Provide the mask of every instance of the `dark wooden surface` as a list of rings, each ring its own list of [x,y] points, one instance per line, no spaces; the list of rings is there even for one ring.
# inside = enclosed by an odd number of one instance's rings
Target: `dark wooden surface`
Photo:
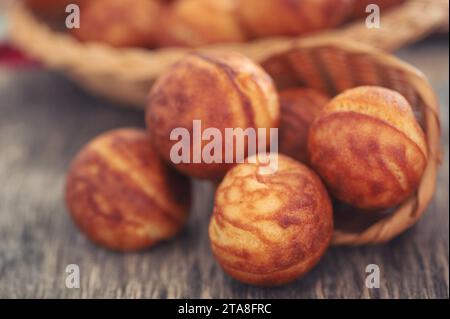
[[[444,162],[440,171],[436,194],[425,216],[413,229],[384,246],[352,248],[332,248],[314,270],[301,280],[281,288],[265,289],[243,285],[227,277],[213,259],[208,243],[207,228],[212,205],[213,189],[206,183],[196,182],[195,202],[192,217],[186,229],[177,238],[144,252],[124,255],[108,251],[92,244],[75,228],[66,211],[62,194],[65,172],[70,161],[80,147],[99,133],[112,128],[127,126],[144,126],[141,112],[115,107],[103,100],[90,97],[60,75],[40,70],[26,70],[16,71],[0,68],[0,297],[7,298],[80,298],[94,297],[99,298],[285,298],[449,298],[449,203],[448,199],[449,173],[449,125],[448,121],[449,85],[448,42],[435,40],[401,50],[400,56],[423,70],[438,93],[441,101],[444,154]],[[365,289],[365,267],[369,264],[378,264],[381,271],[381,289]],[[65,285],[65,266],[73,263],[79,265],[81,273],[81,289],[67,289]]]

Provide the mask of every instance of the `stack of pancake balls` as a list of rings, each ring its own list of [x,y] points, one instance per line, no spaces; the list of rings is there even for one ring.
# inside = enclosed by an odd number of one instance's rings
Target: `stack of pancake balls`
[[[266,286],[285,284],[303,276],[320,260],[330,243],[333,232],[333,212],[332,199],[355,207],[355,214],[367,214],[398,205],[414,192],[421,178],[427,159],[427,148],[423,133],[407,100],[397,92],[379,87],[355,87],[332,98],[311,88],[292,88],[278,93],[270,76],[260,66],[236,52],[200,53],[192,52],[160,76],[150,92],[146,114],[147,130],[132,128],[117,129],[101,135],[86,145],[75,158],[68,174],[66,188],[67,205],[76,224],[92,241],[114,250],[131,251],[150,247],[161,241],[173,238],[187,222],[190,205],[190,177],[213,181],[216,189],[214,206],[209,226],[209,237],[213,254],[226,273],[244,283]],[[224,137],[226,128],[261,129],[279,128],[279,152],[276,170],[262,170],[267,163],[259,160],[258,154],[242,153],[235,145],[226,144],[212,157],[217,160],[194,162],[196,147],[204,151],[209,142],[202,139],[200,145],[187,144],[189,161],[174,163],[172,152],[179,140],[171,136],[174,129],[181,128],[193,136],[193,121],[201,121],[202,129],[213,128]],[[233,164],[225,160],[226,147],[232,147]],[[249,157],[239,164],[238,157]]]
[[[289,283],[301,277],[317,264],[329,246],[333,235],[333,201],[354,207],[354,214],[369,214],[399,205],[417,189],[427,162],[427,147],[424,135],[407,100],[396,91],[374,86],[356,87],[333,97],[311,88],[295,87],[278,91],[271,77],[256,63],[244,56],[231,52],[200,53],[194,52],[187,55],[162,74],[151,89],[145,116],[148,129],[132,128],[116,129],[96,137],[81,150],[72,162],[67,176],[65,193],[68,208],[75,223],[90,240],[109,249],[126,252],[150,248],[160,242],[174,238],[186,225],[191,205],[191,178],[210,180],[216,189],[214,204],[209,226],[209,237],[213,255],[226,273],[244,283],[261,286],[271,286]],[[179,141],[173,135],[174,130],[182,128],[192,138],[195,134],[194,121],[200,121],[202,129],[213,128],[224,137],[228,128],[271,132],[271,128],[279,128],[277,159],[277,169],[267,170],[267,163],[250,151],[249,140],[245,140],[243,153],[233,144],[223,143],[220,150],[213,149],[213,162],[197,154],[198,150],[203,153],[210,141],[202,139],[199,146],[195,142],[187,143],[188,161],[174,162],[173,151]],[[280,26],[265,24],[252,15],[254,11],[243,8],[240,12],[246,15],[249,29],[266,34],[298,32],[303,28],[286,19],[286,29],[279,31]],[[164,36],[168,43],[177,43],[190,36],[180,35],[185,29],[180,19],[168,19],[180,33]],[[178,15],[183,16],[196,1],[180,1]],[[127,37],[127,45],[141,44],[141,33],[136,31],[133,38]],[[124,43],[120,32],[111,31],[111,42],[120,45]],[[270,151],[274,139],[266,138],[263,153]],[[284,14],[268,5],[262,11]],[[237,38],[241,37],[237,29],[226,27]],[[199,39],[193,32],[192,43]],[[226,154],[231,154],[232,161],[226,160]],[[256,1],[247,0],[248,7]]]

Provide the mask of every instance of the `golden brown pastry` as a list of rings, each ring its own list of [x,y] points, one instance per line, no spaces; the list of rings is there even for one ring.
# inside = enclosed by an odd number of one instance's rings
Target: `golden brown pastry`
[[[25,2],[27,6],[33,10],[37,13],[46,17],[59,17],[63,16],[67,14],[65,10],[68,4],[76,4],[80,6],[88,2],[94,0],[26,0]]]
[[[243,163],[230,170],[218,188],[215,197],[214,211],[209,227],[209,235],[213,254],[226,273],[238,280],[245,283],[268,286],[284,284],[295,280],[310,270],[320,259],[329,245],[333,230],[332,206],[326,190],[320,179],[312,170],[288,157],[279,154],[278,170],[272,174],[260,174],[260,164]]]
[[[279,133],[279,151],[284,154],[289,156],[303,163],[307,163],[307,138],[310,125],[315,118],[330,99],[328,96],[316,90],[308,88],[295,88],[293,89],[287,89],[280,92],[281,117]]]
[[[232,165],[226,163],[226,151],[235,151],[232,145],[227,147],[225,143],[226,128],[234,129],[261,128],[268,129],[278,127],[279,115],[279,107],[278,96],[272,80],[265,71],[249,59],[237,53],[224,52],[220,53],[193,53],[184,57],[157,80],[151,91],[146,114],[146,122],[154,143],[163,157],[181,171],[193,177],[215,180],[222,178]],[[202,138],[200,148],[194,148],[193,120],[201,122],[202,132],[209,128],[218,129],[221,136],[222,146],[222,152],[206,152],[217,156],[217,160],[213,163],[209,163],[202,155],[210,141]],[[189,146],[188,161],[184,160],[174,161],[171,152],[175,146],[180,144],[181,138],[170,139],[172,132],[179,128],[187,130],[192,141]],[[233,164],[238,159],[246,157],[245,153],[234,155]],[[197,162],[194,156],[202,157]],[[247,150],[247,140],[243,150]]]
[[[92,41],[105,43],[117,47],[150,47],[155,45],[156,37],[159,27],[159,21],[161,9],[161,5],[158,1],[152,0],[96,0],[87,2],[82,8],[80,19],[80,28],[71,30],[75,37],[82,41]]]
[[[72,163],[66,182],[66,202],[73,219],[80,229],[93,241],[108,248],[121,251],[132,251],[149,247],[162,240],[169,239],[179,232],[187,219],[190,200],[190,182],[167,167],[154,150],[145,131],[138,129],[119,129],[100,135],[83,148]]]
[[[238,10],[242,24],[245,26],[249,33],[256,37],[275,36],[279,35],[290,36],[301,35],[310,32],[335,27],[342,23],[347,18],[351,11],[352,0],[248,0],[240,1]]]
[[[245,41],[246,37],[239,23],[235,12],[236,8],[236,0],[181,0],[176,2],[170,9],[166,11],[162,24],[163,26],[160,31],[159,44],[163,46],[199,46],[207,44],[225,42],[240,42]]]
[[[333,195],[344,202],[362,209],[375,210],[387,208],[400,204],[415,191],[419,183],[427,161],[427,147],[423,131],[416,120],[408,101],[397,92],[379,87],[358,87],[344,92],[333,99],[322,111],[310,127],[308,145],[309,159],[312,166],[325,182]]]
[[[375,4],[379,6],[382,14],[384,12],[383,10],[387,9],[405,2],[405,0],[354,0],[353,11],[353,17],[357,18],[366,17],[370,14],[366,12],[366,10],[367,6],[371,4]]]

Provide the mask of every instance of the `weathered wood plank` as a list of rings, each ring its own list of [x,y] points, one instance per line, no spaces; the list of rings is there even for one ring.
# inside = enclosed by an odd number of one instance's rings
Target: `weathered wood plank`
[[[212,257],[208,241],[207,230],[212,204],[213,188],[207,183],[197,181],[193,214],[186,229],[175,239],[145,252],[125,255],[114,253],[92,245],[76,229],[65,210],[62,193],[65,171],[71,159],[82,145],[97,134],[115,127],[144,125],[141,112],[111,106],[108,102],[88,96],[59,75],[43,71],[11,71],[0,68],[0,297],[54,298],[175,298],[179,297],[200,298],[398,298],[449,298],[449,242],[448,187],[449,183],[448,130],[448,43],[430,42],[403,50],[400,55],[423,70],[439,93],[443,114],[443,144],[445,148],[444,164],[441,168],[436,195],[426,214],[416,227],[385,246],[353,248],[332,248],[313,271],[301,280],[284,287],[269,289],[255,288],[237,283],[224,274]],[[379,264],[382,276],[381,289],[368,291],[364,285],[366,264]],[[81,272],[81,289],[65,289],[65,266],[72,263],[79,264]]]

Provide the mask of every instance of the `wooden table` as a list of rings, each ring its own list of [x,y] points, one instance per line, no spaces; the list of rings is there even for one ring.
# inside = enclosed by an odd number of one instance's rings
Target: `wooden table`
[[[207,226],[211,212],[213,191],[209,183],[195,182],[196,188],[193,215],[186,229],[175,239],[144,252],[124,255],[108,251],[91,244],[75,227],[66,211],[63,199],[63,188],[66,169],[70,161],[82,145],[98,134],[112,128],[127,126],[143,126],[143,115],[138,111],[115,107],[106,101],[89,96],[59,75],[37,69],[16,71],[0,68],[0,297],[7,298],[89,298],[277,298],[449,298],[449,138],[448,106],[449,102],[449,43],[441,39],[427,42],[403,50],[398,55],[423,70],[439,94],[442,110],[444,162],[439,174],[437,191],[426,215],[413,229],[384,246],[352,248],[332,248],[314,270],[301,280],[283,287],[271,289],[256,288],[240,284],[226,276],[212,257],[207,236]],[[378,264],[381,271],[381,289],[365,289],[365,267],[369,264]],[[68,289],[65,285],[67,264],[78,264],[81,272],[81,289]]]

